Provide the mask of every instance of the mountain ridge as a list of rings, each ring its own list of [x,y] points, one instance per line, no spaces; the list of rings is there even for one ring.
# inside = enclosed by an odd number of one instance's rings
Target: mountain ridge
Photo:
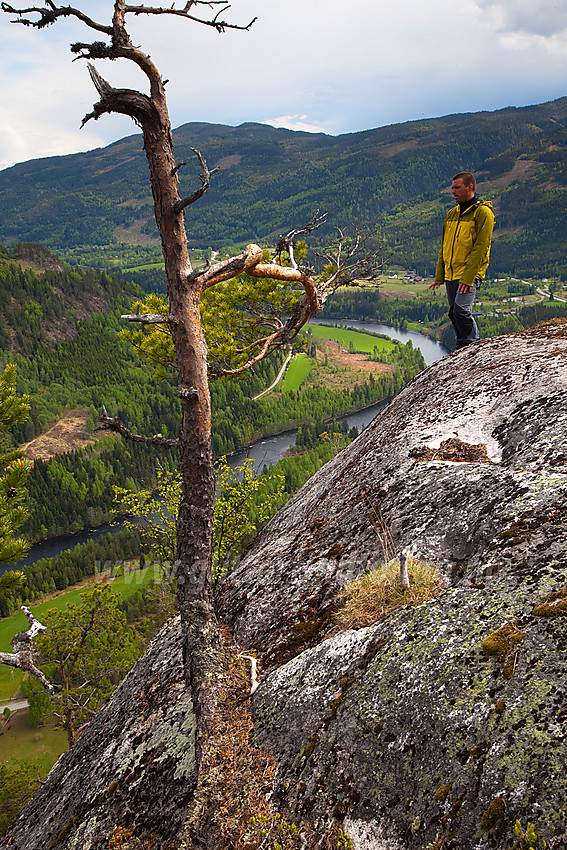
[[[315,236],[321,240],[329,239],[335,224],[376,228],[394,249],[397,263],[424,271],[433,267],[442,217],[451,200],[448,190],[452,173],[465,169],[479,174],[484,194],[500,206],[493,253],[493,270],[527,274],[530,263],[556,274],[567,273],[567,258],[559,222],[567,209],[567,101],[567,97],[541,104],[423,119],[336,136],[284,129],[248,122],[235,127],[201,122],[186,123],[174,131],[177,158],[190,164],[180,171],[181,192],[192,192],[198,179],[191,147],[199,147],[211,167],[223,163],[207,194],[187,212],[187,226],[191,248],[234,246],[251,241],[272,242],[274,237],[310,219],[316,209],[329,212],[329,225]],[[9,244],[15,241],[40,242],[55,250],[122,244],[159,244],[140,134],[135,134],[93,151],[34,160],[0,171],[0,241]],[[525,158],[538,164],[525,173],[513,172],[515,164]],[[509,185],[498,184],[505,177]]]

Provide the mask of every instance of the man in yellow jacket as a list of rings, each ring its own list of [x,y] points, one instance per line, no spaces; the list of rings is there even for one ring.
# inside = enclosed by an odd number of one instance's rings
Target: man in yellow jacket
[[[457,350],[479,339],[478,327],[472,313],[475,295],[484,278],[488,266],[492,233],[495,220],[491,203],[477,199],[475,177],[469,172],[460,172],[452,180],[452,193],[457,205],[448,212],[444,222],[441,247],[436,269],[435,281],[429,287],[434,289],[445,283],[449,305],[449,314],[455,333]]]

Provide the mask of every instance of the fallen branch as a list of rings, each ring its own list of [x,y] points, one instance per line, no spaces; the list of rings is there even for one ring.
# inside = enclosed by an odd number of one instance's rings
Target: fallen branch
[[[251,684],[250,697],[255,692],[259,685],[259,682],[257,674],[257,659],[252,656],[241,654],[237,657],[250,661],[251,667]]]
[[[55,692],[54,686],[35,665],[37,658],[37,650],[33,644],[33,639],[39,634],[47,632],[47,628],[40,623],[26,606],[21,606],[20,610],[24,613],[30,625],[26,631],[18,633],[12,638],[11,643],[14,653],[0,653],[0,662],[23,670],[36,678],[51,695]]]

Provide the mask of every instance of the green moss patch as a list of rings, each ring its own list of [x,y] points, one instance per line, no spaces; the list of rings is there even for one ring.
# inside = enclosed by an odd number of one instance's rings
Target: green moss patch
[[[553,618],[558,617],[567,613],[567,588],[555,591],[549,594],[542,600],[534,605],[532,612],[533,615],[538,617]]]
[[[515,646],[521,643],[525,640],[525,634],[512,622],[506,624],[485,638],[482,643],[482,650],[485,655],[492,656],[507,656]]]
[[[491,802],[483,814],[481,820],[481,829],[486,832],[491,832],[502,818],[505,812],[506,806],[504,799],[500,798],[494,798]]]
[[[437,801],[442,803],[446,800],[451,790],[451,784],[446,784],[441,786],[435,791],[434,796]]]

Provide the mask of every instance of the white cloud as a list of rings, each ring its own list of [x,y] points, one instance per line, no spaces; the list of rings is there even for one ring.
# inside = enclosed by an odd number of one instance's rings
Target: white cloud
[[[542,79],[552,79],[554,72],[559,80],[563,81],[563,92],[558,85],[556,92],[563,95],[565,88],[565,59],[567,55],[567,6],[554,0],[505,0],[474,0],[479,11],[480,19],[485,31],[496,37],[499,49],[515,57],[518,79],[524,78],[533,84]],[[505,64],[500,56],[498,65]]]
[[[130,120],[120,116],[111,116],[109,121],[92,122],[79,129],[83,116],[91,111],[93,102],[98,99],[84,63],[72,63],[68,43],[79,34],[63,26],[58,33],[56,25],[44,33],[10,24],[7,15],[0,13],[0,85],[2,94],[0,100],[0,167],[6,167],[20,161],[87,150],[104,145],[135,130]]]
[[[260,123],[267,124],[277,128],[282,128],[297,131],[302,131],[310,133],[329,133],[328,128],[313,124],[308,122],[308,117],[306,113],[302,115],[289,115],[272,118],[263,118]]]
[[[563,57],[563,62],[567,53],[567,28],[561,32],[549,36],[545,36],[538,34],[522,32],[507,32],[502,35],[500,41],[503,47],[513,51],[526,53],[531,50],[536,50],[547,53],[552,56]]]
[[[54,118],[51,122],[47,116],[38,127],[35,117],[18,116],[0,107],[0,149],[1,153],[0,168],[5,168],[17,162],[34,158],[60,155],[66,153],[70,150],[77,151],[77,137],[76,132],[61,126],[59,121]],[[93,134],[85,133],[81,139],[82,144],[81,149],[89,150],[102,145],[106,142]]]
[[[567,7],[563,0],[519,0],[475,0],[478,7],[491,15],[493,24],[498,30],[510,33],[522,33],[546,37],[552,37],[567,30]]]
[[[335,0],[255,0],[238,0],[226,14],[244,24],[257,14],[258,19],[249,32],[226,31],[223,35],[177,18],[134,16],[130,22],[133,41],[146,47],[165,78],[169,78],[168,99],[173,127],[191,121],[232,124],[255,121],[297,129],[334,134],[449,113],[530,104],[564,95],[567,90],[566,31],[567,10],[563,0],[430,0],[402,0],[388,4],[374,0],[349,0],[348,6]],[[68,43],[89,38],[89,30],[68,19],[40,32],[9,24],[9,15],[0,14],[0,104],[3,126],[0,136],[0,164],[43,155],[70,152],[105,144],[137,130],[127,119],[107,115],[79,130],[80,121],[97,99],[83,62],[72,63]],[[141,71],[125,61],[96,63],[101,73],[115,86],[148,88]],[[91,15],[104,23],[108,19],[112,0],[83,0]]]

